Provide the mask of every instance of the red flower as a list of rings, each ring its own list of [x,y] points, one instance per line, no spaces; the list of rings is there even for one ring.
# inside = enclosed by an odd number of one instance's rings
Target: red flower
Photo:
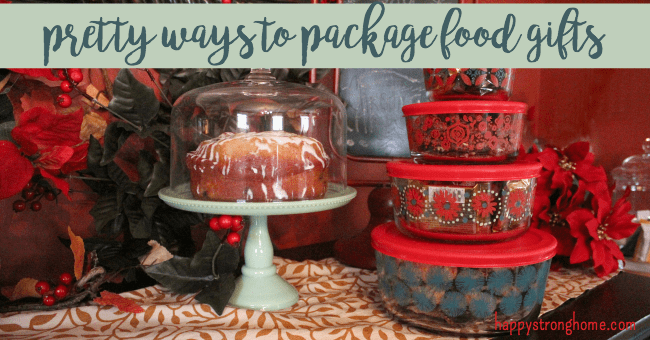
[[[55,113],[41,107],[36,107],[22,113],[16,126],[11,133],[12,137],[21,147],[21,151],[30,156],[40,151],[52,148],[55,146],[67,146],[72,147],[78,145],[82,142],[79,136],[84,114],[81,108],[75,112],[67,115]]]
[[[560,151],[553,148],[547,148],[538,155],[538,159],[543,165],[544,169],[551,172],[551,181],[550,189],[560,189],[560,202],[568,195],[572,195],[569,191],[574,181],[574,176],[586,184],[586,189],[597,196],[601,196],[607,193],[607,191],[597,190],[597,186],[591,185],[598,182],[607,182],[606,174],[603,168],[594,166],[594,154],[589,152],[589,142],[577,142]]]
[[[409,212],[416,217],[421,215],[424,211],[425,204],[424,203],[424,195],[418,189],[414,188],[408,188],[405,193],[406,207]]]
[[[456,201],[456,197],[451,193],[446,190],[440,190],[442,191],[435,192],[433,196],[433,207],[435,211],[436,215],[441,217],[448,221],[452,220],[457,217],[460,210],[460,206]]]
[[[594,264],[594,268],[598,276],[602,277],[617,270],[618,266],[618,260],[624,260],[623,254],[613,239],[620,239],[631,236],[640,224],[631,222],[634,216],[628,213],[632,206],[627,200],[627,193],[615,203],[614,207],[610,210],[611,200],[594,198],[592,201],[593,211],[584,208],[576,210],[567,216],[567,221],[571,228],[571,235],[577,239],[576,244],[570,256],[570,263],[580,263],[592,259]]]
[[[55,69],[50,69],[38,68],[36,69],[8,69],[10,70],[17,73],[24,74],[28,76],[35,77],[44,77],[48,79],[49,80],[56,81],[60,79],[53,73],[51,72]],[[2,0],[0,0],[0,3],[2,3]],[[7,2],[5,3],[9,3],[11,2]]]
[[[22,156],[16,145],[8,141],[0,141],[0,199],[10,197],[20,192],[23,188],[31,179],[34,172],[34,168],[28,159]]]
[[[512,190],[509,195],[507,206],[511,217],[518,218],[522,217],[525,211],[525,204],[526,196],[524,190]]]
[[[472,206],[479,216],[484,218],[488,216],[495,211],[496,203],[493,199],[492,195],[486,192],[482,192],[473,199]]]
[[[7,170],[0,172],[0,198],[12,196],[25,186],[34,173],[34,168],[40,169],[41,176],[51,179],[68,199],[69,184],[58,176],[61,172],[66,173],[86,168],[87,143],[82,144],[79,135],[83,118],[83,109],[67,115],[58,114],[41,107],[36,107],[22,113],[16,126],[11,133],[13,139],[20,145],[20,149],[11,143],[3,145],[3,163],[11,167]]]

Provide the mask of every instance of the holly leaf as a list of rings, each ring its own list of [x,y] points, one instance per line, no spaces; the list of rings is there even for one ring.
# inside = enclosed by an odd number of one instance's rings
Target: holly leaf
[[[71,242],[70,249],[72,250],[74,257],[74,273],[77,280],[81,279],[83,272],[83,270],[85,255],[84,241],[81,237],[77,236],[73,233],[71,228],[68,225],[68,234],[70,238]]]
[[[158,207],[162,204],[162,201],[157,197],[144,197],[141,202],[141,209],[143,213],[146,218],[153,219],[153,216]]]
[[[142,190],[146,190],[147,187],[151,181],[153,173],[153,165],[156,161],[154,156],[149,152],[145,150],[139,150],[139,156],[137,165],[137,169],[139,176],[139,180],[138,184]]]
[[[162,204],[157,209],[153,217],[152,234],[157,235],[156,240],[169,249],[177,248],[177,254],[181,256],[191,257],[196,251],[194,243],[192,239],[191,231],[191,227],[203,222],[203,218],[201,214],[178,210]]]
[[[109,162],[107,168],[109,178],[113,180],[117,186],[117,187],[121,189],[124,193],[132,195],[136,195],[138,192],[137,184],[131,181],[124,171],[114,162]]]
[[[139,82],[128,69],[121,69],[118,73],[113,85],[113,97],[108,107],[113,111],[117,113],[125,119],[144,129],[148,125],[158,112],[160,104],[155,94],[154,90]]]
[[[212,268],[212,259],[215,253],[221,245],[221,241],[217,235],[217,234],[211,231],[208,231],[205,239],[201,249],[193,256],[190,266],[192,270],[200,275],[209,275],[213,273]]]
[[[154,164],[153,169],[151,180],[148,185],[143,196],[148,197],[157,196],[160,189],[161,189],[169,185],[170,173],[170,168],[168,163],[164,163],[160,161]]]
[[[89,213],[93,217],[95,224],[96,231],[100,234],[109,223],[117,218],[120,213],[117,200],[117,192],[111,192],[100,196],[93,207]]]
[[[122,122],[114,122],[109,124],[105,131],[104,136],[104,145],[102,158],[100,163],[101,167],[106,165],[113,161],[118,150],[119,150],[123,143],[133,132],[128,130],[124,126]],[[122,141],[122,144],[119,142]]]
[[[215,271],[220,278],[222,275],[232,273],[238,268],[239,260],[239,250],[225,243],[222,244],[216,233],[210,231],[206,234],[206,238],[202,247],[194,256],[190,265],[193,271],[194,271],[200,275],[208,275],[213,273],[212,262],[215,252],[219,251],[219,252],[215,261]]]
[[[233,274],[221,275],[219,279],[213,281],[196,296],[195,299],[200,302],[211,306],[218,315],[222,314],[235,289],[235,278]],[[264,289],[263,287],[259,287],[260,289]]]
[[[97,256],[98,264],[99,265],[109,270],[120,270],[125,268],[137,266],[140,262],[139,258],[149,252],[152,248],[148,243],[148,239],[132,239],[122,242],[100,238],[88,238],[84,240],[86,251],[90,252],[94,251]]]
[[[101,161],[103,156],[104,151],[99,141],[95,137],[91,135],[89,138],[89,146],[87,152],[87,169],[91,171],[95,177],[102,178],[108,178],[108,174],[105,167],[101,165]]]
[[[136,302],[131,299],[125,298],[120,295],[106,291],[101,291],[101,297],[93,299],[93,301],[98,304],[103,305],[113,306],[117,307],[120,311],[130,313],[141,313],[145,311],[142,307],[139,306]]]
[[[159,283],[169,289],[179,294],[183,294],[196,293],[211,283],[214,279],[213,275],[201,276],[197,276],[190,268],[190,264],[193,259],[175,256],[172,259],[152,266],[144,267],[145,272]]]

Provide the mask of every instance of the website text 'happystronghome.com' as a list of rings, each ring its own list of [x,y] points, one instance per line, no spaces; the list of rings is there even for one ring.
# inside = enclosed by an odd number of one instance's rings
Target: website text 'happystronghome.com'
[[[614,321],[610,322],[602,321],[598,322],[594,321],[577,321],[574,312],[572,319],[565,321],[547,321],[539,320],[527,322],[522,321],[502,322],[497,322],[497,314],[495,311],[495,331],[508,331],[511,335],[515,334],[520,335],[530,335],[530,331],[564,331],[566,335],[570,335],[575,331],[605,331],[614,330],[618,331],[629,330],[635,330],[635,322]]]

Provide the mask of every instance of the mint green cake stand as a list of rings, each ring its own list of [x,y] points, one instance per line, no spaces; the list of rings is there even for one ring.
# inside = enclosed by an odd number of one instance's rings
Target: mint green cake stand
[[[203,201],[194,199],[187,184],[173,189],[169,187],[160,190],[159,197],[169,205],[175,208],[188,211],[211,214],[245,215],[252,217],[244,252],[245,264],[242,269],[242,274],[237,280],[235,290],[229,302],[231,306],[255,310],[273,311],[288,308],[298,301],[298,293],[295,288],[279,276],[275,267],[272,263],[273,255],[273,248],[268,230],[267,215],[282,215],[308,213],[334,209],[349,203],[357,194],[354,188],[330,184],[328,191],[323,199],[299,201],[259,203]]]

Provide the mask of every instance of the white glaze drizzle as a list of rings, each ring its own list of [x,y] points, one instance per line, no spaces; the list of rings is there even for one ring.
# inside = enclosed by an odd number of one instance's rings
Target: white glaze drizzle
[[[284,189],[283,190],[279,182],[280,181],[275,181],[272,186],[272,189],[276,197],[276,199],[287,199],[288,197],[288,195]]]
[[[317,160],[325,168],[329,162],[329,157],[325,154],[321,143],[312,138],[298,135],[282,131],[269,131],[267,132],[255,132],[235,134],[230,132],[224,133],[218,137],[210,140],[203,141],[194,152],[190,152],[188,156],[194,158],[201,158],[206,159],[214,163],[213,166],[219,165],[219,154],[215,149],[221,144],[236,138],[253,142],[256,148],[255,155],[261,151],[272,152],[271,145],[272,143],[276,144],[275,151],[279,153],[279,146],[285,144],[293,144],[300,145],[301,149],[301,159],[303,163],[304,170],[314,169],[315,165],[306,157],[307,153]],[[227,163],[223,165],[221,171],[224,176],[229,174],[231,161],[225,154],[222,161]],[[266,170],[262,165],[261,170],[263,179],[266,177]],[[275,176],[276,166],[271,169],[271,176]],[[251,170],[256,174],[258,169],[251,167]]]

